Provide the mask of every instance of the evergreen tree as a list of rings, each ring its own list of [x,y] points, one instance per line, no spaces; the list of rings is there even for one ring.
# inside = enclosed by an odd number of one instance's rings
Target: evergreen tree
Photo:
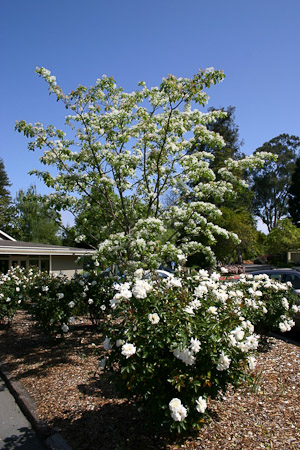
[[[219,110],[226,113],[226,117],[220,117],[216,118],[215,122],[208,124],[207,127],[209,130],[222,136],[224,140],[225,144],[222,148],[212,146],[206,143],[199,146],[196,150],[205,151],[214,154],[214,159],[210,165],[214,171],[218,179],[218,170],[223,167],[226,160],[230,158],[238,160],[245,156],[240,150],[240,148],[243,144],[243,140],[239,140],[239,128],[235,121],[235,106],[229,106],[226,108],[223,107]],[[212,107],[207,110],[212,113],[218,109]]]
[[[289,193],[289,213],[292,219],[293,224],[300,228],[300,159],[299,157],[296,161],[295,169],[292,175],[291,186],[290,184]]]
[[[57,245],[61,244],[61,239],[58,234],[60,229],[60,215],[53,209],[49,208],[46,202],[47,199],[38,194],[35,186],[30,186],[25,193],[22,189],[17,193],[15,203],[17,215],[18,231],[18,239],[23,241]]]
[[[5,167],[3,160],[0,157],[0,229],[5,232],[9,234],[14,234],[14,230],[12,224],[15,213],[10,193],[8,188],[11,186],[8,176],[6,172]]]

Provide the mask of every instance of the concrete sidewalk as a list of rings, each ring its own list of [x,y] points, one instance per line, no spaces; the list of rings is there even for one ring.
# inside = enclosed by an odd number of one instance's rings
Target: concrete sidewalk
[[[0,361],[0,449],[11,450],[17,449],[30,450],[72,450],[68,443],[62,437],[59,432],[40,419],[38,414],[36,405],[34,401],[20,382],[15,380],[11,375],[3,361]]]
[[[21,411],[14,398],[7,388],[1,377],[0,378],[0,449],[11,450],[15,449],[32,450],[45,450],[45,447],[43,443],[36,435],[30,424]]]

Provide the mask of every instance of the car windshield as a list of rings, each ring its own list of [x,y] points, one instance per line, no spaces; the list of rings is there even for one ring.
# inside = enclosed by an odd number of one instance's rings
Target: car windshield
[[[300,274],[282,274],[281,278],[282,282],[291,282],[294,289],[300,289]]]

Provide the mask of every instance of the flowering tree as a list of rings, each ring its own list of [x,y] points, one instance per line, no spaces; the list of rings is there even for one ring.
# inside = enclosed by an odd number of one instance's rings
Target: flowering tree
[[[105,76],[97,80],[96,85],[88,89],[82,85],[68,95],[56,84],[56,79],[46,68],[37,68],[36,72],[48,82],[49,89],[70,112],[66,117],[66,126],[70,126],[70,135],[67,139],[65,132],[52,126],[44,127],[39,123],[32,125],[23,121],[17,122],[16,129],[33,139],[29,144],[30,150],[45,149],[40,159],[43,164],[56,167],[56,177],[47,171],[32,170],[49,186],[57,192],[48,198],[59,209],[69,209],[77,216],[81,214],[81,226],[84,232],[78,239],[97,242],[97,236],[91,236],[97,227],[89,227],[89,221],[83,211],[94,211],[99,220],[99,238],[108,237],[100,244],[99,259],[104,267],[117,261],[119,266],[131,266],[156,267],[164,261],[182,262],[189,253],[202,252],[210,263],[214,263],[214,256],[210,246],[218,235],[237,240],[237,236],[215,225],[216,219],[221,213],[214,203],[224,200],[241,180],[236,174],[242,169],[262,164],[262,156],[256,155],[237,161],[229,159],[219,171],[217,179],[210,166],[215,156],[205,151],[194,151],[201,144],[220,149],[225,144],[221,136],[208,130],[207,125],[225,116],[225,111],[200,112],[197,106],[203,107],[209,101],[204,89],[223,80],[223,73],[212,68],[200,71],[192,78],[177,78],[171,75],[164,79],[159,87],[148,88],[144,82],[140,82],[138,90],[128,93],[116,85],[114,80]],[[163,208],[163,198],[172,191],[177,194],[175,203]],[[184,228],[186,237],[176,246],[176,239]],[[193,188],[193,202],[184,201]],[[205,245],[193,238],[203,235]]]

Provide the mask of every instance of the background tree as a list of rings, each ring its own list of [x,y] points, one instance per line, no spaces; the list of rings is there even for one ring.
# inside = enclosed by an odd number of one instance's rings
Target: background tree
[[[35,186],[30,186],[26,192],[20,189],[16,196],[15,205],[17,216],[17,225],[16,227],[18,240],[57,245],[61,244],[61,237],[59,236],[61,221],[59,214],[54,210],[49,207],[42,196],[38,194]]]
[[[224,228],[237,234],[241,243],[231,241],[221,236],[217,237],[216,243],[213,246],[218,261],[225,263],[240,262],[244,256],[246,259],[255,257],[259,252],[260,246],[257,245],[257,237],[256,224],[253,216],[252,205],[252,199],[253,195],[250,189],[243,186],[238,186],[234,196],[229,191],[226,197],[218,204],[222,213],[222,215],[217,223]],[[239,150],[243,143],[239,136],[239,128],[235,121],[235,107],[230,106],[226,108],[220,108],[227,116],[218,118],[214,122],[207,125],[209,130],[222,136],[225,145],[221,148],[215,148],[209,143],[199,145],[199,150],[210,153],[213,157],[210,165],[218,181],[220,174],[226,165],[226,161],[230,158],[237,161],[246,156]],[[194,266],[208,266],[200,253],[189,258],[188,264]],[[247,175],[247,171],[241,170],[238,175],[242,181],[246,181]],[[209,111],[216,111],[215,108],[209,108]],[[216,203],[216,199],[212,197],[211,201]],[[203,244],[203,236],[197,239],[202,239]],[[189,197],[188,201],[192,201]]]
[[[289,218],[285,218],[278,221],[277,226],[273,228],[267,236],[266,241],[266,249],[269,254],[269,258],[270,262],[276,263],[277,262],[282,263],[286,263],[287,257],[287,251],[300,247],[300,229],[293,225]]]
[[[9,189],[11,185],[8,176],[6,172],[5,167],[3,159],[0,158],[0,230],[12,235],[14,238],[14,229],[13,224],[15,213]]]
[[[208,124],[207,127],[211,132],[220,134],[224,140],[224,145],[222,148],[214,147],[209,143],[201,143],[197,149],[201,151],[206,151],[212,154],[214,158],[211,163],[210,167],[218,177],[218,170],[223,167],[226,160],[230,158],[238,160],[246,156],[239,150],[243,144],[243,141],[239,139],[239,128],[235,120],[235,112],[236,108],[233,106],[228,106],[227,108],[223,107],[219,110],[227,113],[224,116],[216,118],[214,122]],[[213,107],[207,109],[209,112],[218,111]]]
[[[240,263],[244,260],[252,260],[264,253],[264,247],[262,244],[262,237],[260,232],[256,228],[256,223],[252,215],[245,208],[237,209],[233,209],[226,207],[222,207],[222,215],[220,219],[220,226],[221,226],[237,234],[240,240],[240,241],[236,243],[227,240],[221,237],[217,239],[216,245],[214,247],[215,253],[218,261],[225,264]]]
[[[299,153],[300,141],[299,137],[286,134],[282,134],[265,143],[254,152],[266,152],[273,153],[277,157],[276,161],[268,161],[263,167],[254,171],[252,177],[252,189],[254,193],[254,198],[253,203],[255,214],[266,224],[269,231],[276,227],[279,220],[288,214],[288,194],[291,182],[291,175],[294,171],[296,158]]]
[[[289,190],[289,213],[292,219],[293,224],[297,226],[298,227],[300,227],[300,159],[299,157],[296,161],[295,169],[292,175],[291,184]]]

